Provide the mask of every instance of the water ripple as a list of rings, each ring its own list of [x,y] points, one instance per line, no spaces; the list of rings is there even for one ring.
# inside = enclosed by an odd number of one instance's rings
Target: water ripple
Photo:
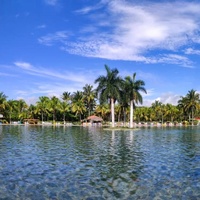
[[[200,199],[200,130],[198,127],[190,128],[145,128],[140,130],[128,131],[105,131],[101,128],[67,127],[18,126],[1,126],[0,139],[0,199],[40,199],[83,199],[87,200],[100,199],[194,199]]]

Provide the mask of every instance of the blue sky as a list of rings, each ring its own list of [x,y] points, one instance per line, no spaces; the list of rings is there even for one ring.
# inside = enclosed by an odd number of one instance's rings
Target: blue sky
[[[63,92],[74,92],[83,88],[87,84],[94,84],[94,80],[100,75],[105,75],[105,63],[111,68],[117,68],[122,77],[136,73],[136,78],[144,80],[148,94],[143,96],[145,105],[149,105],[156,100],[166,103],[176,104],[180,96],[185,96],[189,90],[193,89],[199,92],[200,88],[199,80],[200,74],[200,5],[200,1],[180,1],[106,0],[36,0],[32,1],[22,0],[0,0],[0,92],[4,92],[10,99],[25,99],[27,103],[33,103],[37,101],[39,96],[61,96]]]

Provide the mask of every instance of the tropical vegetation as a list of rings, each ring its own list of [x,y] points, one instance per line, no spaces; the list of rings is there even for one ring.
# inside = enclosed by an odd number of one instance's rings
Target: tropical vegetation
[[[86,118],[91,115],[96,115],[103,118],[104,122],[114,127],[122,124],[125,126],[133,127],[133,122],[140,123],[162,123],[162,124],[171,122],[175,124],[180,122],[194,124],[194,119],[200,116],[200,95],[193,89],[188,91],[188,92],[185,96],[181,96],[176,105],[169,104],[165,104],[159,101],[153,102],[151,106],[148,107],[142,106],[143,100],[142,94],[146,94],[145,83],[143,80],[136,80],[136,73],[125,77],[120,77],[118,69],[110,69],[106,64],[105,66],[106,74],[96,78],[94,83],[98,85],[95,89],[93,85],[86,84],[80,91],[76,91],[73,93],[66,91],[59,97],[54,96],[50,97],[44,96],[39,97],[35,104],[28,105],[23,99],[16,100],[10,99],[2,92],[0,92],[0,114],[4,116],[0,120],[2,123],[12,123],[16,121],[23,123],[25,119],[37,119],[42,123],[48,121],[55,123],[57,122],[64,123],[71,122],[79,124]]]

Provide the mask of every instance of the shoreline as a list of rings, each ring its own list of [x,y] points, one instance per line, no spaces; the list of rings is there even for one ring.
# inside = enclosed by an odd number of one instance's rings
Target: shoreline
[[[90,127],[99,128],[103,128],[105,130],[135,130],[139,128],[155,128],[172,127],[196,127],[200,126],[200,124],[194,125],[165,125],[167,124],[159,125],[135,125],[131,128],[130,128],[126,126],[117,126],[113,127],[106,125],[100,125],[102,126],[94,125],[95,126],[91,125],[85,126],[81,125],[67,124],[69,125],[61,124],[0,124],[0,126],[42,126],[46,127],[51,126],[57,127],[61,126],[66,127],[85,127],[92,128]]]

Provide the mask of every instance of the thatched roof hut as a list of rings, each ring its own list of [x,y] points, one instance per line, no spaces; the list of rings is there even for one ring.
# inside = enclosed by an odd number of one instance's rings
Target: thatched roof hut
[[[24,123],[33,124],[38,124],[38,121],[40,120],[36,119],[24,119]]]
[[[94,122],[102,122],[104,120],[102,118],[94,115],[90,116],[87,118],[87,121]]]

